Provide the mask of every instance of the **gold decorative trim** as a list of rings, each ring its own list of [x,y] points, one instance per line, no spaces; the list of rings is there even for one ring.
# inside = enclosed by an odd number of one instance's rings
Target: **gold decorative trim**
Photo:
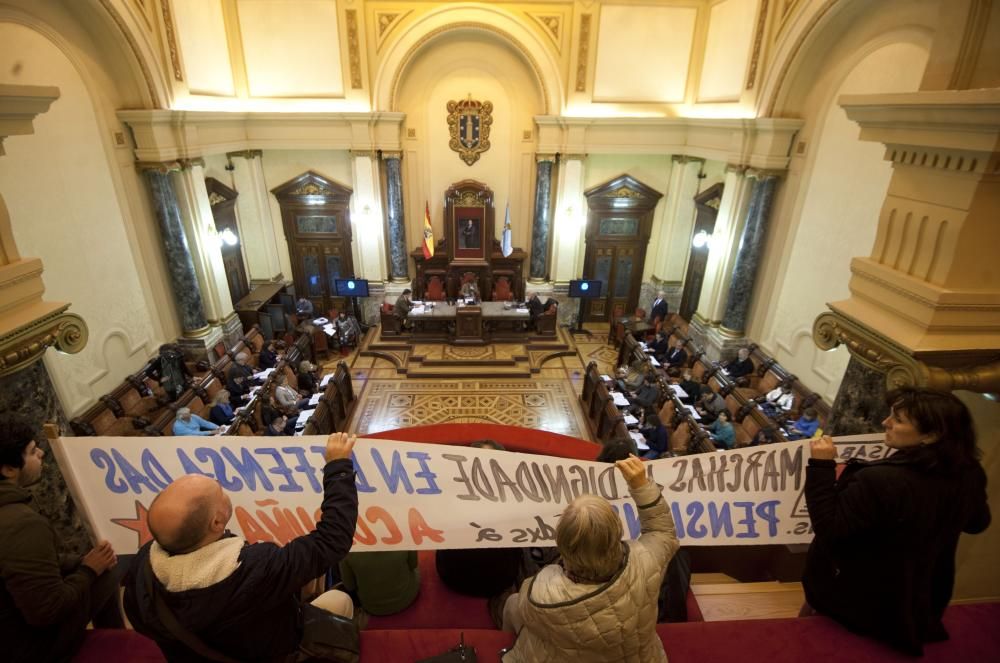
[[[545,162],[553,162],[556,160],[556,156],[554,153],[548,154],[539,153],[535,155],[536,163]]]
[[[501,36],[513,44],[530,65],[541,90],[543,99],[543,114],[549,114],[549,98],[548,87],[537,61],[521,42],[508,32],[483,23],[475,22],[459,22],[440,27],[425,34],[411,46],[401,60],[399,65],[393,75],[389,107],[394,110],[398,110],[396,106],[396,94],[399,88],[402,73],[416,54],[427,43],[443,33],[455,30],[479,30],[493,33]]]
[[[203,168],[205,167],[205,162],[204,158],[200,157],[190,158],[178,159],[177,161],[181,167],[182,170],[188,170],[194,167],[199,166]]]
[[[173,161],[161,162],[139,161],[135,162],[135,167],[138,172],[143,173],[147,171],[153,171],[165,174],[172,172],[179,172],[184,168],[179,159]]]
[[[622,186],[610,193],[607,197],[616,198],[643,198],[643,193],[631,189],[626,186]]]
[[[489,100],[481,102],[473,100],[470,93],[467,99],[462,101],[448,100],[446,107],[448,112],[447,121],[450,137],[449,148],[458,153],[460,157],[467,165],[472,166],[491,146],[489,139],[491,126],[493,121],[492,115],[493,105]],[[464,129],[461,125],[463,118],[467,118]],[[478,131],[478,135],[473,134]]]
[[[346,9],[345,13],[347,28],[350,76],[352,89],[361,89],[362,85],[361,64],[358,29],[357,10],[353,9]]]
[[[575,90],[578,92],[586,92],[586,87],[589,52],[592,14],[581,14],[577,60],[576,83]]]
[[[401,160],[403,152],[399,150],[381,150],[381,156],[383,160],[394,159]]]
[[[69,305],[67,304],[51,314],[0,338],[0,377],[11,374],[27,367],[42,357],[47,348],[54,347],[61,352],[72,354],[80,352],[85,346],[89,337],[87,325],[79,315],[65,312]]]
[[[212,328],[210,325],[207,324],[197,329],[183,332],[183,338],[205,338],[211,334]]]
[[[123,19],[111,3],[111,0],[99,0],[100,4],[110,16],[125,38],[140,68],[149,93],[154,108],[161,108],[165,107],[157,92],[153,82],[153,76],[146,62],[141,55],[138,44],[127,27]]]
[[[692,163],[705,163],[706,160],[703,158],[680,154],[680,155],[675,154],[671,156],[671,161],[675,163],[683,164]]]
[[[718,331],[721,336],[730,339],[741,338],[745,337],[745,331],[741,330],[734,330],[725,326],[719,321],[712,326],[718,326]]]
[[[561,15],[540,14],[529,14],[527,15],[532,18],[543,30],[552,41],[556,48],[557,52],[561,52],[560,43],[560,36],[562,17]]]
[[[885,374],[886,388],[890,390],[906,386],[913,386],[947,391],[961,389],[983,393],[1000,392],[1000,351],[994,349],[990,350],[955,353],[943,353],[942,356],[960,354],[962,366],[956,367],[934,366],[918,359],[891,339],[844,315],[834,311],[820,314],[814,322],[812,335],[815,343],[822,350],[830,350],[844,344],[853,357],[869,368]]]
[[[171,13],[170,0],[160,0],[167,39],[170,58],[175,80],[182,82],[184,80],[179,58],[178,49],[176,43],[174,28]]]
[[[460,196],[455,202],[456,206],[463,207],[485,207],[484,201],[480,199],[479,194],[473,191],[463,191]]]
[[[387,40],[387,38],[402,21],[407,16],[413,11],[411,10],[393,11],[389,12],[375,11],[374,15],[376,36],[376,52],[380,52]]]
[[[792,63],[797,61],[798,52],[821,20],[825,17],[827,13],[840,0],[826,0],[825,4],[812,16],[785,59],[776,79],[771,95],[767,102],[764,112],[759,116],[766,117],[773,117],[778,98],[783,90],[784,81],[790,69]]]
[[[263,156],[263,150],[259,149],[246,149],[248,150],[243,150],[225,153],[226,157],[230,158],[235,157],[243,158],[249,160],[254,158]]]
[[[209,193],[209,202],[212,207],[220,203],[226,202],[227,200],[225,197],[214,191]]]
[[[307,183],[289,192],[287,195],[327,195],[333,192],[329,189],[321,186],[314,182],[307,182]]]
[[[754,87],[757,71],[762,48],[764,32],[765,31],[769,0],[761,0],[755,34],[752,52],[747,79],[746,89],[751,91]]]

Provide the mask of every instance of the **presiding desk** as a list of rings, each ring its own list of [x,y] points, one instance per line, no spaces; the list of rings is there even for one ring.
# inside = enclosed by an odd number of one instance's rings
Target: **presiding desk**
[[[449,342],[457,344],[480,345],[491,342],[517,342],[525,340],[530,320],[528,308],[516,308],[504,302],[487,301],[472,305],[452,305],[441,302],[427,302],[421,305],[416,303],[409,313],[409,320],[412,324],[412,336],[416,339],[432,342]]]

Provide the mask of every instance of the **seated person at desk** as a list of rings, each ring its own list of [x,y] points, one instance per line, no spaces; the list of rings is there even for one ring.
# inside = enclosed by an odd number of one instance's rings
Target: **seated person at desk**
[[[479,289],[474,280],[469,280],[462,284],[460,291],[460,298],[462,298],[476,302],[480,301]]]
[[[253,376],[255,372],[254,368],[249,363],[249,355],[245,352],[241,352],[236,355],[234,363],[230,368],[227,374],[227,381],[232,381],[235,377],[242,376],[249,382],[253,382]]]
[[[724,364],[722,368],[728,376],[732,378],[741,386],[749,383],[748,377],[754,372],[754,366],[752,361],[749,357],[749,350],[745,347],[739,349],[737,357]]]
[[[172,402],[178,399],[186,388],[188,383],[193,380],[193,376],[184,359],[183,353],[177,345],[168,343],[163,345],[159,349],[159,355],[150,363],[149,375],[157,380]]]
[[[765,399],[760,405],[765,414],[773,419],[783,415],[791,411],[794,405],[794,396],[790,385],[782,385],[770,391],[766,396]]]
[[[242,406],[249,402],[251,398],[250,393],[250,386],[248,381],[243,375],[237,375],[227,381],[227,390],[230,395],[230,402],[238,407]]]
[[[688,355],[684,348],[685,342],[681,339],[676,339],[674,346],[661,361],[666,368],[680,369],[687,363]]]
[[[694,406],[700,417],[703,424],[710,424],[718,417],[720,413],[727,411],[725,400],[721,395],[715,392],[710,389],[706,389],[702,394],[700,399]]]
[[[533,292],[529,294],[526,304],[529,311],[532,328],[537,328],[537,321],[540,316],[548,312],[552,309],[557,308],[558,304],[556,300],[549,298],[543,304],[537,293]]]
[[[294,434],[294,420],[290,420],[284,415],[279,414],[273,418],[266,428],[264,434],[266,436],[285,436]]]
[[[209,419],[215,424],[220,426],[229,424],[233,421],[235,414],[230,402],[230,393],[226,389],[221,389],[216,393],[211,402],[211,409],[209,415]]]
[[[658,458],[668,450],[669,433],[657,414],[651,413],[645,417],[645,426],[638,431],[645,437],[649,450],[642,453],[641,458],[650,460]]]
[[[413,306],[410,298],[411,290],[406,288],[397,299],[393,308],[393,315],[399,322],[401,329],[406,328],[408,315]]]
[[[748,446],[757,446],[775,443],[775,436],[773,431],[767,428],[758,430]]]
[[[299,365],[299,371],[297,375],[297,380],[300,391],[305,393],[312,394],[316,393],[319,382],[316,373],[318,367],[307,360],[302,360]]]
[[[789,440],[795,440],[815,437],[819,428],[819,422],[815,408],[806,408],[800,418],[790,425],[787,436]]]
[[[664,362],[666,356],[670,349],[667,334],[661,331],[656,333],[654,340],[648,345],[648,349],[652,350],[652,354],[660,363]]]
[[[630,437],[619,437],[613,438],[603,443],[600,451],[595,460],[599,462],[613,463],[619,460],[623,460],[630,456],[638,456],[639,454],[635,441]]]
[[[311,319],[314,314],[314,307],[311,301],[306,298],[299,298],[296,303],[296,313],[300,319]]]
[[[308,398],[301,398],[302,394],[291,387],[287,383],[287,376],[281,372],[275,379],[275,386],[274,397],[280,409],[287,414],[293,414],[304,408],[308,405]]]
[[[356,319],[352,316],[348,316],[345,311],[340,311],[337,318],[334,323],[336,329],[338,342],[341,347],[342,351],[349,347],[356,346],[361,333],[360,327]]]
[[[178,409],[172,429],[174,436],[206,436],[219,434],[221,430],[217,425],[205,420],[198,416],[193,414],[189,408],[183,407]]]
[[[276,340],[270,340],[260,352],[258,356],[258,369],[265,370],[269,368],[275,368],[278,362],[281,350],[284,350],[284,343]]]
[[[680,399],[684,404],[692,405],[699,400],[703,386],[702,384],[694,380],[690,368],[684,371],[683,376],[678,385],[688,396]]]
[[[735,430],[729,420],[729,414],[727,410],[719,413],[718,417],[708,428],[713,443],[717,449],[732,449],[735,445]]]
[[[631,393],[636,391],[641,388],[644,382],[647,369],[647,365],[639,361],[635,361],[628,367],[624,367],[619,368],[618,373],[619,377],[615,381],[615,386],[617,390],[625,393]]]
[[[645,377],[645,382],[630,400],[632,407],[633,413],[637,414],[641,411],[655,409],[659,402],[660,398],[660,390],[657,383],[658,381],[656,375],[650,371]]]

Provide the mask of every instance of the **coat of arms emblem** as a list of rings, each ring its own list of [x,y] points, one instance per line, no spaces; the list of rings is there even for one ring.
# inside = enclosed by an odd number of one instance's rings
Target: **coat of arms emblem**
[[[449,114],[447,119],[450,135],[449,147],[459,153],[460,158],[470,166],[478,160],[481,154],[490,148],[489,134],[492,121],[493,104],[488,101],[481,102],[473,100],[470,94],[466,100],[447,102],[447,109]]]

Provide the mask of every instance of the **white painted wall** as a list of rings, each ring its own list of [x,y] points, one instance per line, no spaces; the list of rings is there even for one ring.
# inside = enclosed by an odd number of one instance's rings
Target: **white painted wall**
[[[758,0],[723,0],[710,8],[709,28],[698,92],[698,102],[738,101],[741,95],[754,32]]]
[[[22,255],[40,257],[44,265],[45,300],[71,302],[71,311],[80,314],[88,324],[90,340],[77,356],[48,351],[44,359],[64,408],[71,417],[122,382],[127,374],[138,369],[155,349],[153,313],[142,287],[130,242],[126,209],[118,200],[106,127],[99,122],[91,96],[81,76],[67,57],[46,37],[22,25],[0,22],[0,83],[58,86],[61,95],[48,112],[36,118],[34,135],[11,137],[4,142],[6,156],[0,157],[0,185],[11,216],[15,240]]]
[[[171,0],[186,82],[191,94],[224,95],[234,95],[234,86],[221,0]]]
[[[785,243],[787,262],[772,311],[765,323],[764,343],[782,365],[831,402],[837,393],[850,353],[842,346],[830,352],[818,351],[811,339],[812,323],[818,315],[827,310],[826,303],[848,297],[851,257],[870,254],[876,232],[878,217],[891,175],[890,163],[883,159],[884,148],[881,144],[858,141],[859,129],[835,102],[840,95],[916,91],[929,55],[925,49],[911,43],[894,43],[879,48],[868,55],[853,68],[827,102],[822,127],[812,147],[814,154],[811,172],[807,174],[797,219]]]

